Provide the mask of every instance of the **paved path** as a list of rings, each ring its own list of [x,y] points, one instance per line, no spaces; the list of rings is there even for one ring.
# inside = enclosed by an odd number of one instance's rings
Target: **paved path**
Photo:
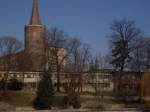
[[[71,109],[61,110],[39,110],[41,111],[27,109],[23,110],[19,110],[21,109],[14,111],[17,112],[150,112],[150,111],[144,111],[138,110],[134,108],[124,108],[124,109],[110,110],[103,111],[101,110],[93,110],[83,109],[75,110]]]
[[[137,110],[130,111],[126,110],[126,111],[119,110],[121,111],[112,110],[114,111],[109,110],[111,111],[99,111],[101,110],[97,111],[90,110],[86,111],[79,111],[65,110],[66,111],[59,110],[55,111],[57,110],[53,111],[55,110],[52,111],[48,110],[43,111],[45,110],[41,111],[42,110],[38,111],[15,111],[15,112],[145,112],[150,112],[150,111],[135,111]],[[9,112],[14,112],[13,110]]]

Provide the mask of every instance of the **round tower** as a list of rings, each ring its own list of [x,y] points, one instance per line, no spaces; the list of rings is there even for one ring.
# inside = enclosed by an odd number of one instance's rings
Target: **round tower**
[[[45,48],[45,44],[44,40],[45,41],[44,37],[45,29],[44,25],[41,24],[39,13],[38,6],[38,0],[33,0],[32,14],[30,20],[29,24],[25,26],[25,49],[29,54],[31,58],[32,61],[33,71],[43,71],[44,69],[44,65],[45,61],[44,63]]]

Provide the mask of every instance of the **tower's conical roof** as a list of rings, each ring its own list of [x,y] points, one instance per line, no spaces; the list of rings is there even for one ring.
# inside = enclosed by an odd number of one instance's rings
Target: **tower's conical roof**
[[[33,25],[41,25],[41,23],[39,13],[38,4],[38,0],[33,0],[32,14],[31,16],[30,23],[28,24]]]

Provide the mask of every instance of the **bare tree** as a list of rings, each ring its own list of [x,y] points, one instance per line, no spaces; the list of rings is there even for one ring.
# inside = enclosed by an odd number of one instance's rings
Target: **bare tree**
[[[124,72],[123,72],[126,67],[127,69],[127,64],[131,62],[132,58],[132,53],[136,46],[135,47],[135,43],[137,39],[137,38],[141,37],[141,33],[142,34],[140,29],[136,27],[135,22],[131,20],[121,19],[123,20],[118,21],[114,21],[111,26],[111,28],[112,32],[110,36],[111,40],[110,39],[111,48],[111,52],[112,58],[111,56],[111,61],[110,63],[114,66],[115,70],[118,70],[119,72],[115,77],[115,81],[118,82],[118,85],[116,85],[115,94],[118,98],[119,95],[123,95],[121,93],[122,84],[121,80],[123,77]]]
[[[76,72],[76,73],[80,72],[84,72],[88,70],[88,65],[90,64],[88,64],[90,61],[91,54],[90,49],[90,45],[88,44],[82,44],[80,40],[77,38],[73,38],[71,42],[72,46],[72,49],[68,58],[69,71],[70,69],[72,72]]]
[[[84,72],[87,71],[88,71],[89,67],[90,60],[91,56],[91,48],[89,44],[83,44],[81,51],[81,59],[82,65],[81,63],[82,67],[82,68]]]
[[[143,44],[142,39],[137,39],[136,43],[135,41],[135,46],[136,46],[134,50],[133,51],[131,57],[132,55],[132,59],[130,63],[129,64],[131,70],[133,71],[140,72],[144,71],[144,64],[143,60],[144,56],[143,52],[145,52],[143,48],[144,48],[144,42]]]
[[[90,46],[87,44],[82,44],[82,42],[77,38],[72,38],[70,42],[71,48],[73,48],[69,51],[71,51],[67,59],[66,70],[67,71],[71,73],[69,77],[70,77],[70,83],[69,85],[73,85],[71,83],[75,83],[73,84],[77,86],[76,87],[78,90],[79,93],[80,89],[82,93],[83,79],[84,75],[83,77],[84,71],[85,73],[88,69],[89,67],[89,63],[88,65],[90,58],[91,55],[90,50]],[[75,88],[73,91],[75,92]]]
[[[97,69],[96,70],[110,69],[113,67],[110,65],[110,56],[106,54],[107,55],[101,55],[103,54],[99,53],[97,54],[91,58],[91,63],[93,63],[95,67],[93,67]]]
[[[81,57],[80,56],[80,49],[81,43],[79,39],[77,38],[75,38],[71,40],[71,43],[73,47],[70,55],[67,61],[68,64],[66,65],[70,65],[68,67],[68,71],[76,72],[81,71],[80,68],[80,61],[79,61]]]
[[[111,26],[111,28],[112,32],[110,36],[111,40],[111,47],[112,57],[111,64],[114,65],[115,68],[122,72],[124,69],[126,64],[131,61],[131,52],[134,48],[134,44],[133,44],[136,38],[139,37],[141,33],[140,29],[135,26],[135,22],[133,21],[128,20],[124,19],[119,21],[114,21]]]
[[[63,31],[55,27],[53,28],[52,28],[48,30],[47,31],[45,36],[47,45],[46,49],[47,53],[46,55],[47,57],[48,67],[47,65],[48,70],[54,73],[55,72],[56,72],[57,78],[57,91],[60,91],[60,73],[63,69],[65,64],[65,61],[68,55],[68,46],[66,37],[67,37]]]
[[[106,69],[107,61],[104,59],[108,59],[100,54],[98,55],[97,55],[93,57],[92,57],[89,71],[88,84],[95,90],[94,93],[94,94],[96,98],[100,104],[100,106],[103,106],[103,101],[105,92],[104,94],[104,85],[107,83],[103,80],[105,79],[103,72],[102,74],[101,72]]]
[[[138,38],[135,44],[136,47],[135,48],[133,52],[132,53],[132,59],[130,63],[128,64],[131,66],[131,70],[133,70],[139,72],[149,71],[150,67],[150,46],[149,48],[150,44],[150,39],[148,38],[140,38],[139,40]]]
[[[144,60],[145,71],[149,71],[150,69],[150,38],[145,38],[143,39],[144,43],[143,41],[144,47],[143,51],[144,55],[143,60],[144,58],[143,62]]]
[[[1,56],[0,60],[1,66],[1,70],[5,71],[6,73],[4,75],[3,79],[5,83],[4,84],[4,90],[6,90],[8,76],[10,71],[13,70],[17,69],[16,68],[16,53],[20,51],[22,48],[21,42],[15,38],[13,37],[1,37],[0,40],[0,56]]]

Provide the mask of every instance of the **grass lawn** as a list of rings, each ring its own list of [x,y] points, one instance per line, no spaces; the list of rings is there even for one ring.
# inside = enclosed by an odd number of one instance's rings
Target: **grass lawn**
[[[35,97],[36,97],[36,93],[34,92],[25,92],[17,91],[19,92],[15,91],[10,91],[6,93],[2,96],[0,96],[0,101],[5,102],[16,107],[32,106],[32,103]],[[60,93],[56,93],[54,97],[54,104],[52,105],[57,106],[59,106],[60,105],[62,100],[65,95],[66,94]],[[83,96],[85,95],[82,95],[80,101],[81,99],[82,104],[83,103],[87,101],[93,100],[96,98],[94,97],[90,97],[90,95],[89,95],[86,97]]]
[[[5,102],[16,107],[19,107],[32,106],[32,102],[36,96],[36,93],[34,92],[23,92],[19,91],[17,92],[10,91],[5,94],[3,95],[5,96],[0,96],[0,101]],[[97,103],[98,99],[98,98],[94,96],[90,95],[81,95],[81,96],[80,100],[82,104],[85,104],[90,101],[96,101]],[[58,106],[60,105],[63,98],[64,95],[65,97],[65,94],[61,93],[56,93],[54,97],[54,104],[52,104],[56,107],[60,107]],[[106,98],[102,100],[105,101],[103,102],[114,105],[119,104],[120,104],[122,103],[118,101],[114,101],[114,100],[110,98]],[[147,104],[147,105],[150,104],[148,101]]]
[[[35,98],[36,94],[32,92],[23,92],[17,91],[19,92],[14,91],[16,92],[10,91],[6,93],[0,97],[0,101],[2,101],[12,105],[16,107],[29,106],[33,105],[32,104],[33,99]]]
[[[34,92],[25,92],[17,91],[19,92],[15,91],[10,91],[2,95],[1,94],[0,92],[0,101],[7,103],[16,107],[33,106],[32,105],[32,103],[35,97],[36,97],[36,93]],[[52,105],[57,106],[59,106],[63,98],[64,95],[65,97],[65,94],[61,93],[56,93],[53,100],[54,100],[54,104]]]

